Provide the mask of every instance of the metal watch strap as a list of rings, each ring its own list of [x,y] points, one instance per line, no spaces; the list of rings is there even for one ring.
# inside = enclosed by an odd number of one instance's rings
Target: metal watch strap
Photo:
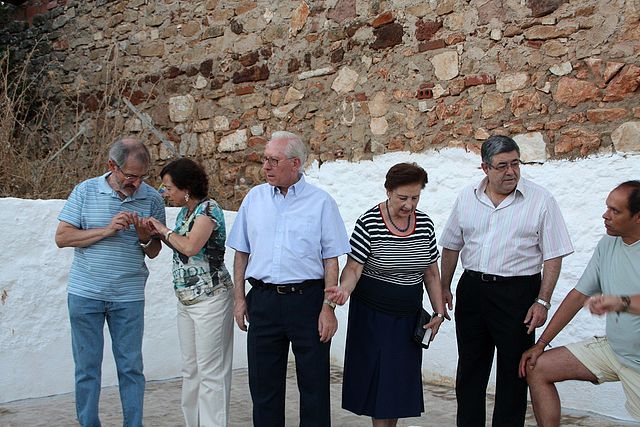
[[[330,300],[325,298],[323,302],[323,304],[325,304],[334,309],[336,308],[336,303]]]
[[[139,241],[139,245],[144,249],[148,248],[152,242],[154,240],[152,239],[148,239],[150,240],[146,243],[143,243]]]
[[[536,303],[541,304],[544,308],[548,310],[551,308],[551,304],[548,302],[540,298],[537,298],[535,301]]]

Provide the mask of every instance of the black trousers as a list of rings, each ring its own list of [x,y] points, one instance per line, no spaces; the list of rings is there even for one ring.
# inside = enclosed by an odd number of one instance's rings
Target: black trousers
[[[492,420],[492,427],[515,427],[524,425],[527,402],[527,384],[525,380],[518,377],[518,367],[522,353],[534,344],[534,334],[528,335],[527,328],[523,323],[527,312],[537,297],[540,287],[540,275],[499,282],[486,282],[465,272],[460,279],[456,292],[457,300],[455,312],[458,353],[458,362],[456,382],[457,410],[457,426],[472,427],[484,427],[486,416],[486,391],[494,356],[494,350],[497,350],[497,366],[495,404]]]
[[[253,287],[247,295],[247,304],[249,323],[247,342],[249,383],[253,406],[253,423],[255,427],[285,427],[284,409],[287,366],[290,342],[295,357],[297,379],[300,396],[300,427],[330,427],[329,372],[329,355],[330,343],[320,343],[318,328],[318,318],[324,299],[323,286],[314,285],[304,289],[302,293],[279,294],[269,287]]]

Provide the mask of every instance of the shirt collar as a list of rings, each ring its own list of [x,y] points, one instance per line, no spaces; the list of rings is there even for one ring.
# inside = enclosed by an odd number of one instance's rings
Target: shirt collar
[[[474,186],[474,191],[479,199],[479,195],[484,193],[488,183],[488,179],[486,176]],[[521,176],[516,187],[515,191],[521,195],[521,196],[526,197],[527,189],[527,184],[525,179]]]
[[[110,194],[114,197],[120,198],[115,190],[111,186],[108,181],[108,177],[110,176],[112,172],[108,172],[99,177],[98,184],[98,192],[105,194]],[[129,196],[122,200],[123,202],[126,201],[141,199],[145,199],[148,193],[147,184],[143,182],[133,195]]]
[[[303,191],[304,188],[307,184],[302,174],[299,174],[299,180],[294,184],[289,187],[287,191],[287,195],[291,194],[296,195]],[[272,186],[272,196],[276,197],[275,196],[282,193],[278,187]]]

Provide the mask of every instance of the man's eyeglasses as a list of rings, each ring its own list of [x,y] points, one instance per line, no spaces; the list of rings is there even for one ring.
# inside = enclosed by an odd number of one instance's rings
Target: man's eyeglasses
[[[280,162],[284,160],[291,160],[292,158],[279,159],[274,157],[264,156],[262,159],[262,163],[263,165],[266,161],[271,167],[277,167],[279,163]]]
[[[125,173],[121,168],[121,167],[116,165],[116,167],[127,181],[144,180],[148,179],[151,175],[147,174],[141,176],[130,174]]]
[[[489,168],[496,170],[500,172],[504,172],[509,168],[511,168],[515,170],[520,168],[521,162],[519,159],[508,163],[507,162],[503,162],[499,163],[496,165],[487,164]]]

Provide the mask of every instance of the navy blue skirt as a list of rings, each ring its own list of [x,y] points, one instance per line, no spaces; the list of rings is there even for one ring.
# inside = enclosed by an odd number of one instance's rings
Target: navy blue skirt
[[[342,407],[358,415],[366,415],[378,419],[391,419],[409,417],[418,417],[424,410],[424,405],[421,372],[422,350],[413,340],[413,332],[419,315],[399,316],[377,311],[355,298],[350,299],[344,367],[342,395]]]

